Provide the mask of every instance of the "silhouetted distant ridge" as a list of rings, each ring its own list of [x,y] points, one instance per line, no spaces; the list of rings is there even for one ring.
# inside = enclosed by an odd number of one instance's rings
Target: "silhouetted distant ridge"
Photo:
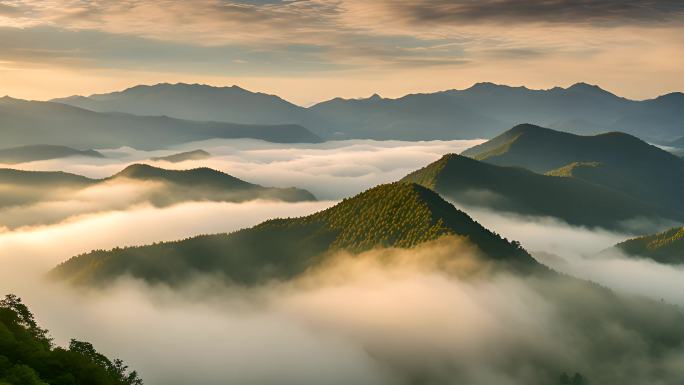
[[[650,141],[664,143],[684,136],[684,106],[679,92],[644,101],[630,100],[616,95],[596,85],[580,82],[566,88],[560,87],[538,90],[521,86],[515,87],[484,82],[461,90],[455,89],[431,93],[411,94],[392,99],[375,94],[368,98],[354,99],[334,98],[306,108],[294,105],[276,96],[249,91],[238,87],[215,87],[193,84],[163,84],[133,87],[122,91],[85,97],[71,97],[54,100],[96,111],[115,111],[143,115],[163,115],[181,119],[217,121],[250,124],[299,124],[328,139],[366,138],[371,139],[399,139],[414,140],[491,138],[502,128],[525,122],[579,134],[593,134],[609,131],[623,131]]]
[[[138,116],[120,112],[110,113],[102,113],[55,102],[39,102],[11,99],[0,102],[0,126],[4,145],[10,146],[33,145],[47,143],[58,145],[85,148],[111,148],[125,146],[146,149],[157,149],[172,145],[215,138],[250,138],[282,143],[305,142],[309,143],[320,142],[320,138],[300,125],[250,125],[221,122],[183,120],[162,116]]]

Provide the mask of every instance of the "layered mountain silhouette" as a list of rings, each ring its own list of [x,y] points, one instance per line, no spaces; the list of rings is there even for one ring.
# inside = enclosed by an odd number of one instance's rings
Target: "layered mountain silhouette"
[[[437,161],[406,176],[402,181],[416,183],[432,189],[445,198],[465,204],[526,215],[555,217],[574,225],[620,229],[629,221],[638,218],[656,220],[658,216],[654,213],[662,211],[656,207],[633,198],[621,192],[575,178],[567,178],[543,175],[522,168],[496,166],[455,154],[447,154]]]
[[[254,284],[274,279],[286,279],[294,277],[323,262],[330,253],[339,250],[359,252],[378,247],[393,247],[408,248],[449,235],[465,237],[482,251],[484,255],[502,265],[519,269],[531,269],[538,266],[532,257],[516,243],[509,242],[483,227],[430,190],[417,184],[395,183],[379,186],[345,200],[333,207],[307,217],[270,220],[254,227],[229,234],[205,235],[174,242],[158,243],[150,246],[119,248],[107,251],[98,250],[72,258],[53,270],[51,276],[81,284],[100,285],[126,275],[154,282],[178,284],[200,273],[218,274],[238,284]]]
[[[146,195],[137,199],[144,199],[156,205],[162,206],[185,201],[223,201],[238,202],[257,199],[276,200],[292,202],[316,200],[309,191],[295,188],[272,188],[249,183],[222,172],[207,168],[200,168],[188,170],[169,170],[142,164],[135,164],[108,178],[102,179],[93,179],[63,172],[49,172],[0,169],[0,184],[9,188],[0,190],[0,207],[21,205],[57,199],[61,196],[74,194],[85,188],[109,183],[126,182],[140,182],[149,187]]]
[[[649,258],[661,263],[674,264],[680,264],[684,263],[684,227],[677,227],[657,234],[649,235],[631,239],[616,245],[616,248],[626,254],[640,257]]]
[[[540,173],[577,179],[620,192],[647,205],[660,207],[659,213],[671,217],[681,218],[684,211],[684,202],[681,198],[684,187],[684,163],[681,158],[628,134],[614,132],[592,136],[580,136],[526,124],[517,126],[487,142],[464,151],[463,155],[495,165],[522,167]]]
[[[195,150],[191,151],[183,152],[161,157],[155,157],[151,160],[158,161],[164,161],[173,163],[177,163],[189,160],[200,160],[210,158],[211,154],[206,151],[202,150]]]
[[[617,96],[594,85],[579,83],[569,87],[538,90],[485,83],[479,83],[467,89],[408,95],[395,99],[383,98],[377,95],[364,99],[347,99],[337,98],[306,108],[299,107],[276,96],[252,92],[236,87],[215,87],[193,84],[160,84],[149,86],[137,86],[122,91],[85,97],[77,96],[59,99],[55,101],[101,112],[121,112],[144,115],[164,115],[180,119],[207,120],[252,124],[301,124],[325,138],[340,138],[401,139],[408,140],[492,138],[503,127],[510,127],[521,122],[527,122],[580,134],[592,134],[609,131],[623,131],[651,141],[665,143],[684,136],[684,94],[674,93],[643,101],[634,101]]]
[[[84,148],[107,148],[127,146],[143,149],[157,149],[171,145],[214,138],[250,138],[282,143],[301,142],[320,142],[320,138],[303,127],[296,125],[251,125],[217,122],[181,120],[163,116],[145,117],[121,113],[101,113],[53,102],[25,101],[6,97],[0,99],[0,128],[4,146],[15,146],[41,144],[47,143],[51,144]]]
[[[94,150],[79,150],[65,146],[51,145],[30,145],[3,149],[0,149],[0,163],[11,164],[15,164],[34,161],[56,159],[76,156],[96,158],[104,158],[104,155]]]

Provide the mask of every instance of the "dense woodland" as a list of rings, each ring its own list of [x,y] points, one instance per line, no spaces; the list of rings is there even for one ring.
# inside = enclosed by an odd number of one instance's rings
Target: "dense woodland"
[[[112,360],[97,352],[91,343],[72,339],[67,349],[55,345],[46,329],[40,327],[28,307],[17,296],[9,294],[0,303],[0,385],[143,385],[142,381],[135,371],[129,371],[127,366],[119,359]]]

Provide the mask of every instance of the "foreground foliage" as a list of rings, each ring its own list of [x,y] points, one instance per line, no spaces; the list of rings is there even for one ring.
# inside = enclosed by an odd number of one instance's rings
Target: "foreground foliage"
[[[9,294],[0,303],[0,385],[142,385],[143,383],[134,370],[130,372],[120,359],[111,360],[95,350],[91,343],[71,339],[68,349],[54,345],[46,329],[41,328],[28,308],[17,296]]]

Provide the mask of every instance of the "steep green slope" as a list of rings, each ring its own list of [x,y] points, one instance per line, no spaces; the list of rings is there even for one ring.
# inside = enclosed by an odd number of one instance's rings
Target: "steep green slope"
[[[93,150],[79,150],[64,146],[52,145],[30,145],[4,149],[0,149],[0,163],[11,164],[43,160],[55,159],[76,156],[99,158],[105,157],[100,153]]]
[[[495,166],[455,154],[448,154],[431,164],[406,176],[402,182],[414,182],[434,190],[445,197],[461,203],[527,215],[557,217],[573,225],[596,226],[618,229],[629,219],[648,218],[655,219],[659,213],[665,216],[669,214],[631,198],[624,194],[578,179],[542,175],[520,168]]]
[[[211,154],[203,150],[195,150],[191,151],[183,152],[161,157],[155,157],[151,160],[158,161],[164,161],[173,163],[177,163],[189,160],[200,160],[210,158]]]
[[[624,242],[617,244],[616,248],[627,254],[641,257],[650,258],[661,263],[676,264],[680,264],[684,263],[684,227],[677,227],[658,234],[644,236],[628,240]]]
[[[465,151],[463,155],[495,165],[523,167],[539,173],[569,176],[609,188],[623,193],[646,204],[660,206],[662,210],[671,210],[673,217],[681,218],[684,212],[684,202],[681,198],[684,188],[684,161],[666,151],[626,134],[616,132],[592,136],[580,136],[556,131],[527,124],[518,126],[485,143]]]
[[[458,235],[466,237],[488,257],[501,263],[519,268],[531,268],[537,264],[518,244],[508,242],[483,227],[442,199],[434,192],[416,184],[396,183],[376,187],[344,201],[333,207],[307,217],[270,220],[254,227],[229,234],[206,235],[175,242],[169,242],[140,247],[117,248],[109,251],[98,250],[72,258],[54,269],[51,276],[81,284],[104,284],[125,274],[155,282],[176,284],[191,278],[198,273],[207,273],[222,276],[239,284],[253,284],[272,279],[285,279],[293,277],[322,262],[328,252],[342,249],[357,252],[383,246],[409,248],[445,235]]]
[[[0,385],[75,385],[79,384],[98,385],[143,385],[136,372],[129,372],[121,360],[112,360],[97,352],[90,343],[75,340],[71,341],[68,349],[55,346],[48,335],[48,331],[39,327],[33,315],[20,299],[12,295],[7,295],[0,303]]]
[[[33,145],[46,143],[83,148],[111,148],[126,146],[143,149],[157,149],[177,144],[215,138],[249,138],[281,143],[304,142],[321,142],[320,138],[302,126],[289,124],[273,125],[250,125],[221,122],[181,120],[163,116],[139,116],[120,113],[99,113],[59,103],[20,100],[5,97],[0,99],[0,131],[5,146]]]

